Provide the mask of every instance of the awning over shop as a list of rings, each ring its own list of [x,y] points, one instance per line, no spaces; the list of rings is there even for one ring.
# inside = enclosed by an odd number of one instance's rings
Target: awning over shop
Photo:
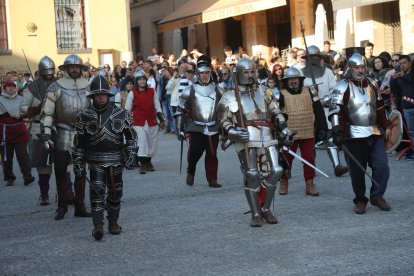
[[[188,2],[170,14],[158,23],[158,32],[164,32],[166,31],[198,24],[206,23],[231,17],[273,8],[286,5],[286,0],[209,0],[189,0]]]
[[[349,8],[362,6],[371,5],[387,2],[395,1],[397,0],[332,0],[333,10],[335,11],[337,10]]]

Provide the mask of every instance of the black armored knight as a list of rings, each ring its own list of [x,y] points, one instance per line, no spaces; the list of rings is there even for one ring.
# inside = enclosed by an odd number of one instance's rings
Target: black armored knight
[[[85,164],[88,163],[90,168],[91,202],[91,213],[94,226],[93,235],[99,241],[103,236],[104,213],[105,209],[107,210],[108,228],[109,232],[115,235],[121,233],[121,228],[117,223],[120,210],[120,202],[123,190],[122,172],[124,166],[128,168],[132,167],[136,161],[135,146],[136,134],[133,128],[132,120],[129,111],[117,107],[108,101],[112,94],[108,82],[103,76],[98,75],[91,81],[89,98],[93,99],[93,105],[89,108],[79,114],[77,118],[76,129],[75,148],[73,153],[74,161],[74,172],[76,176],[84,177],[86,174]]]

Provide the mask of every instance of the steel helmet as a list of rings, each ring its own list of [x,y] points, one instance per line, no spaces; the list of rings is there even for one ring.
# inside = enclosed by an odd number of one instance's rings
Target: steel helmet
[[[38,65],[38,71],[39,75],[43,76],[48,75],[54,75],[55,73],[55,64],[53,60],[47,56],[45,56],[41,58]]]
[[[113,94],[110,90],[110,86],[106,78],[103,76],[99,74],[93,78],[90,85],[89,90],[89,94],[86,96],[90,97],[100,94],[106,94],[110,96],[113,96]]]
[[[72,65],[78,65],[81,69],[85,71],[89,69],[89,67],[88,66],[83,64],[83,61],[78,55],[72,54],[65,58],[63,65],[61,65],[57,68],[62,71],[66,71],[67,66]]]

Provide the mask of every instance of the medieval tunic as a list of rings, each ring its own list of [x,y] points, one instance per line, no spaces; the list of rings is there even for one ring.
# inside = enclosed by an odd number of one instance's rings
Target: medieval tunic
[[[318,98],[315,102],[309,88],[302,88],[301,92],[296,94],[292,94],[285,89],[281,90],[280,106],[288,116],[288,128],[297,134],[293,137],[294,143],[289,147],[294,153],[299,146],[302,158],[314,165],[315,164],[314,153],[314,120],[318,127],[318,129],[327,131],[327,126],[323,108]],[[315,170],[306,165],[303,166],[304,172],[304,181],[313,179],[315,175]],[[292,167],[293,159],[292,155],[285,155],[290,167]],[[283,174],[282,179],[287,179],[287,176]]]
[[[24,177],[25,178],[31,177],[30,161],[26,145],[30,138],[26,127],[22,118],[18,119],[11,116],[21,115],[18,108],[22,100],[22,97],[16,94],[10,96],[4,91],[0,97],[0,133],[1,151],[2,159],[4,163],[3,168],[4,176],[5,180],[14,180],[15,178],[12,170],[13,164],[13,152],[15,151],[18,162]]]
[[[139,148],[138,153],[138,157],[153,157],[156,150],[158,129],[159,130],[156,114],[162,112],[159,101],[154,89],[148,88],[144,91],[139,91],[135,87],[128,95],[125,106],[127,110],[131,111],[133,118],[134,128],[137,134],[137,145]]]
[[[3,146],[5,142],[6,143],[11,143],[15,144],[20,143],[24,143],[28,142],[30,138],[26,127],[22,118],[18,119],[11,116],[21,115],[18,108],[22,100],[22,97],[16,93],[12,97],[5,93],[4,91],[0,97],[0,141]]]

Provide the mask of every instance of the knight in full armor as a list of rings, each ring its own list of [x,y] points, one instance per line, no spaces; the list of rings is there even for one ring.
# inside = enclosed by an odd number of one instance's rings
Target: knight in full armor
[[[180,96],[178,109],[175,115],[177,122],[177,135],[179,140],[183,141],[187,136],[189,140],[189,147],[187,157],[188,162],[186,183],[190,186],[193,186],[197,163],[205,151],[205,166],[206,176],[209,186],[213,188],[219,188],[223,185],[217,182],[218,165],[217,150],[219,139],[219,123],[217,120],[217,106],[224,91],[214,83],[211,74],[211,61],[209,57],[202,55],[197,59],[197,81],[192,85],[184,89]]]
[[[292,67],[287,70],[282,82],[285,88],[281,90],[281,94],[279,100],[279,106],[287,115],[289,119],[287,123],[289,129],[295,133],[294,142],[288,147],[291,151],[296,152],[299,146],[301,157],[313,165],[315,165],[314,150],[314,142],[315,124],[321,132],[326,133],[328,128],[323,107],[318,97],[313,94],[309,88],[303,86],[303,81],[305,77],[301,75],[298,69]],[[315,171],[313,168],[304,164],[303,169],[306,186],[306,195],[317,196],[319,195],[314,183]],[[288,175],[284,174],[281,178],[280,183],[279,194],[284,195],[288,194]],[[285,156],[290,169],[292,166],[294,156],[286,154]]]
[[[66,186],[66,175],[68,167],[72,160],[71,155],[71,150],[75,133],[76,115],[90,106],[90,102],[86,95],[86,91],[89,85],[88,81],[82,77],[82,70],[88,70],[88,68],[79,56],[73,54],[66,57],[63,65],[59,65],[59,70],[64,71],[64,76],[50,85],[46,92],[46,96],[41,110],[40,119],[40,124],[41,134],[38,136],[43,143],[45,148],[53,155],[58,198],[58,208],[55,214],[55,219],[59,220],[63,219],[68,209],[69,196]],[[75,195],[74,203],[75,205],[75,216],[80,217],[90,217],[90,213],[86,211],[84,202],[85,192],[85,179],[77,176],[74,183]]]
[[[234,90],[230,90],[223,95],[218,105],[218,119],[223,130],[228,139],[233,142],[241,164],[241,168],[244,178],[245,194],[252,214],[251,227],[259,227],[263,225],[263,219],[272,224],[277,224],[277,219],[269,209],[274,197],[277,183],[284,170],[279,163],[278,141],[276,135],[276,131],[284,142],[290,141],[293,133],[288,129],[285,116],[279,108],[271,90],[257,83],[255,64],[249,59],[243,58],[238,61],[236,66]],[[262,185],[266,190],[266,195],[262,207],[259,206],[259,191]]]
[[[358,53],[354,53],[348,61],[348,68],[345,74],[345,78],[338,83],[331,92],[330,99],[329,118],[332,124],[332,131],[335,144],[339,146],[343,144],[348,150],[353,157],[345,153],[345,159],[348,165],[353,189],[355,196],[353,200],[355,205],[354,211],[358,214],[365,214],[367,202],[370,200],[371,204],[378,207],[382,210],[389,211],[391,208],[383,198],[387,185],[390,173],[387,156],[384,144],[384,131],[386,136],[390,133],[387,127],[391,124],[387,119],[384,106],[384,102],[375,81],[366,76],[366,60]],[[365,195],[366,191],[365,178],[365,172],[359,167],[362,166],[365,170],[368,164],[372,170],[372,177],[375,181],[371,186],[369,200]]]
[[[92,220],[94,225],[93,233],[95,239],[100,240],[103,236],[104,214],[105,210],[107,211],[108,227],[109,232],[114,235],[120,234],[121,228],[117,223],[119,216],[121,199],[123,192],[123,184],[122,175],[123,167],[131,168],[135,162],[136,155],[135,152],[136,133],[133,128],[132,118],[129,111],[117,107],[108,100],[113,95],[110,91],[110,87],[107,81],[103,76],[98,74],[92,81],[90,87],[90,91],[88,97],[92,99],[93,103],[91,107],[82,112],[77,116],[76,127],[75,147],[73,152],[74,162],[74,172],[76,177],[84,177],[86,174],[85,164],[88,163],[90,171],[90,193]]]
[[[30,161],[32,167],[36,167],[38,172],[38,182],[40,190],[40,205],[49,205],[49,182],[52,171],[51,158],[49,158],[48,150],[45,150],[37,135],[41,133],[40,128],[40,117],[41,107],[46,95],[46,91],[51,84],[56,81],[54,76],[55,72],[55,63],[49,56],[43,56],[38,63],[38,69],[39,77],[28,85],[23,94],[23,100],[20,105],[20,112],[26,115],[30,123],[30,133],[32,141],[32,148]],[[72,183],[70,179],[70,172],[67,172],[66,176],[68,189],[70,195],[73,195],[72,190]]]
[[[310,87],[311,91],[321,99],[323,99],[333,88],[336,84],[336,78],[332,70],[322,64],[322,59],[320,50],[316,45],[312,45],[307,48],[307,53],[311,59],[307,61],[306,66],[302,69],[302,73],[305,77],[303,82],[303,86]],[[337,147],[327,133],[328,135],[317,136],[317,145],[322,145],[324,141],[322,138],[326,137],[327,141],[326,147],[328,155],[333,165],[335,175],[339,177],[348,171],[347,167],[341,165]],[[316,134],[324,134],[324,130],[321,129],[317,129]],[[312,71],[315,78],[317,89],[317,91],[312,79]],[[324,108],[326,119],[328,116],[328,108]],[[327,121],[329,130],[331,127],[330,122]]]

